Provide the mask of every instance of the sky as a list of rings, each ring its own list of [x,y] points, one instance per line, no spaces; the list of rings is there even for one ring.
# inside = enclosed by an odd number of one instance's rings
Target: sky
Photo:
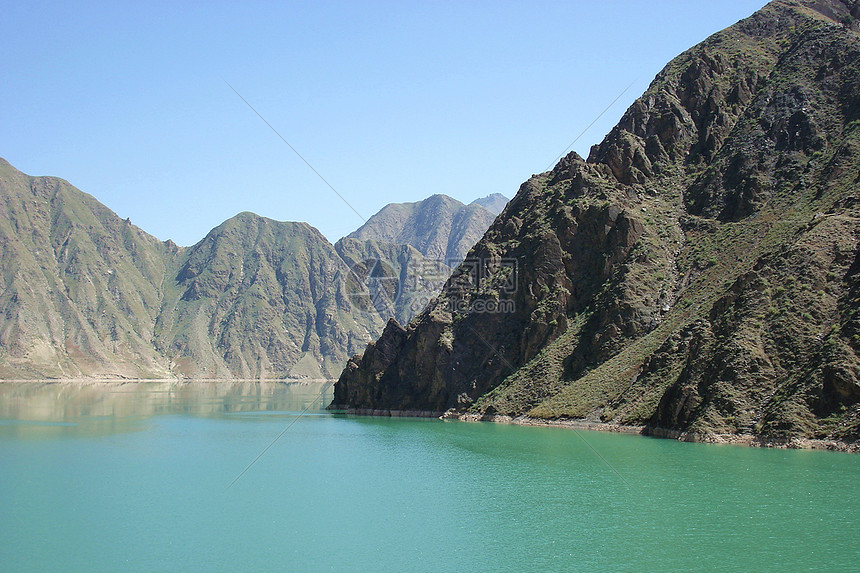
[[[529,176],[547,170],[568,147],[585,157],[672,57],[760,8],[765,0],[659,1],[589,1],[207,2],[25,2],[0,0],[0,156],[26,174],[60,176],[157,238],[191,246],[218,224],[244,210],[278,220],[307,221],[334,242],[390,202],[416,201],[441,192],[466,203],[495,192],[511,197]],[[605,110],[602,116],[571,146],[575,138]]]

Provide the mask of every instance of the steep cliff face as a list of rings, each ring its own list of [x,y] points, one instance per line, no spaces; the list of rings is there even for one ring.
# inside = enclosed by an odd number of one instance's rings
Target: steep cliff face
[[[860,338],[856,331],[860,171],[860,36],[850,14],[859,10],[853,1],[775,1],[749,18],[717,34],[671,61],[586,161],[570,153],[554,169],[529,179],[469,255],[470,262],[460,267],[431,306],[406,329],[390,323],[380,340],[349,362],[335,389],[335,405],[373,409],[469,410],[476,413],[602,420],[698,434],[723,432],[752,433],[765,437],[810,436],[856,440],[859,436]]]

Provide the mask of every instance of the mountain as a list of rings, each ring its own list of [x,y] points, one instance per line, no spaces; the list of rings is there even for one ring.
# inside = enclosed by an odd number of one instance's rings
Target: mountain
[[[176,273],[169,276],[170,291],[165,293],[165,303],[158,322],[156,346],[169,356],[174,370],[186,377],[243,378],[278,378],[289,376],[329,377],[338,365],[338,358],[364,345],[382,323],[374,313],[360,312],[349,299],[347,288],[348,267],[321,233],[306,223],[279,222],[246,212],[231,218],[214,229],[176,263]]]
[[[347,238],[363,241],[370,240],[386,243],[412,246],[426,258],[454,267],[464,260],[469,250],[483,235],[495,218],[495,214],[476,202],[466,205],[448,196],[437,194],[422,201],[411,203],[392,203],[384,207],[357,230],[349,234]],[[498,204],[499,199],[492,199],[488,202],[493,206]]]
[[[349,269],[329,242],[317,230],[304,223],[280,223],[245,212],[225,222],[194,247],[184,248],[155,239],[60,178],[27,176],[0,160],[0,377],[25,378],[121,377],[125,378],[330,376],[344,361],[381,330],[384,320],[375,313],[356,309],[347,292]]]
[[[469,255],[473,261],[459,267],[431,305],[406,328],[390,320],[380,338],[347,364],[335,388],[334,407],[376,410],[458,411],[489,418],[505,415],[643,425],[650,433],[703,440],[718,434],[746,434],[768,443],[803,437],[857,442],[860,437],[860,47],[858,3],[833,0],[779,0],[673,59],[586,160],[571,152],[550,171],[528,179]]]
[[[89,374],[120,376],[158,377],[167,374],[166,364],[151,344],[162,301],[161,285],[170,261],[181,249],[170,243],[162,243],[117,216],[90,196],[82,193],[64,181],[48,177],[27,177],[0,159],[0,269],[2,276],[0,299],[0,374],[3,378],[38,377],[71,377]]]
[[[157,240],[63,180],[51,177],[29,177],[0,159],[0,344],[0,378],[235,378],[332,377],[340,371],[345,360],[379,335],[390,316],[406,324],[425,307],[450,274],[451,268],[405,243],[398,244],[370,238],[368,228],[358,238],[343,238],[335,246],[307,223],[279,222],[246,212],[225,221],[191,248]],[[465,206],[447,197],[435,196],[419,204],[403,235],[429,252],[441,244],[460,258],[492,221],[492,215],[478,205]],[[385,220],[388,214],[377,214],[370,222]]]
[[[509,199],[500,193],[494,193],[485,197],[474,200],[471,204],[475,204],[479,205],[487,210],[496,217],[501,212],[509,201]]]
[[[336,243],[335,248],[340,256],[352,269],[352,276],[362,284],[368,301],[383,321],[393,316],[400,323],[406,324],[426,306],[444,284],[454,267],[461,263],[474,243],[478,241],[508,200],[503,195],[496,193],[466,205],[445,195],[434,195],[422,201],[413,203],[392,203],[385,206],[361,227]]]

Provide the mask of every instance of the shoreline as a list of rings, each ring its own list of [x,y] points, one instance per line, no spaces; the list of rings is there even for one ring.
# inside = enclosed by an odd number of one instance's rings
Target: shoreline
[[[442,419],[446,414],[446,412],[437,411],[415,410],[368,409],[366,408],[348,408],[333,404],[324,408],[334,414],[342,414],[360,416],[385,417],[422,418],[435,418]]]
[[[551,420],[523,416],[515,417],[500,415],[461,414],[453,412],[447,412],[443,419],[455,419],[466,422],[478,422],[485,421],[535,427],[552,427],[632,434],[664,439],[671,439],[684,442],[733,445],[764,448],[821,450],[851,453],[860,453],[860,443],[829,439],[821,439],[794,437],[790,438],[766,438],[749,434],[706,434],[654,427],[646,425],[629,425],[573,419]]]
[[[766,438],[749,434],[710,433],[706,434],[654,427],[646,425],[626,425],[614,423],[589,421],[585,419],[558,419],[552,420],[525,416],[487,415],[460,412],[453,409],[445,412],[414,410],[366,409],[333,407],[329,409],[349,415],[384,417],[410,417],[429,418],[436,417],[442,420],[451,420],[471,423],[486,422],[536,427],[551,427],[567,429],[621,433],[687,442],[765,448],[818,450],[851,453],[860,453],[860,442],[848,442],[832,439],[822,439],[795,437],[789,438]]]
[[[545,419],[526,416],[488,415],[460,412],[452,409],[447,411],[407,410],[348,408],[336,405],[330,405],[323,409],[336,413],[359,416],[411,418],[434,418],[467,422],[487,422],[537,427],[550,427],[630,434],[695,443],[719,444],[782,449],[801,449],[830,451],[860,454],[860,442],[847,442],[839,440],[796,437],[786,438],[767,438],[750,434],[710,433],[705,434],[643,425],[627,425],[578,419]],[[219,379],[215,378],[183,379],[65,378],[61,379],[0,379],[0,384],[66,384],[70,386],[91,386],[108,384],[131,385],[148,383],[165,384],[242,384],[251,383],[308,384],[335,383],[336,379],[285,378],[273,379]]]

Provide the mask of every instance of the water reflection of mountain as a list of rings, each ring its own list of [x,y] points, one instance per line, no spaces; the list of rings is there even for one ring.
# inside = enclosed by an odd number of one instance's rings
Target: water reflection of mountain
[[[38,428],[75,428],[77,433],[108,433],[133,430],[133,426],[148,418],[161,415],[216,416],[247,412],[320,413],[332,399],[332,381],[234,381],[183,382],[169,381],[147,382],[88,381],[84,382],[0,382],[0,428],[5,433],[12,430],[17,434],[24,432],[33,433]]]

